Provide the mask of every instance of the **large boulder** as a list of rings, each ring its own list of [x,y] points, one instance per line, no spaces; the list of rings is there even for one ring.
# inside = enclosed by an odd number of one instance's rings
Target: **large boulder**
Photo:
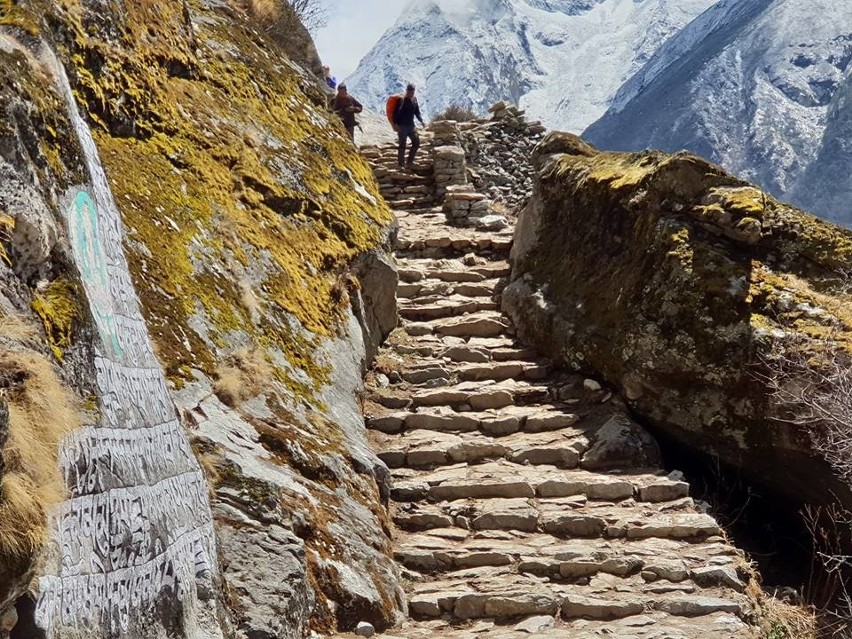
[[[534,197],[520,217],[513,252],[513,281],[503,294],[504,306],[524,339],[569,365],[598,373],[621,391],[637,415],[687,445],[743,469],[753,479],[776,488],[796,499],[822,503],[835,494],[848,504],[851,493],[825,455],[826,422],[815,419],[810,399],[795,390],[811,370],[829,370],[847,357],[852,331],[852,309],[847,275],[852,269],[852,233],[779,202],[694,155],[647,152],[638,154],[604,153],[569,134],[551,134],[537,146],[533,159],[538,171]]]

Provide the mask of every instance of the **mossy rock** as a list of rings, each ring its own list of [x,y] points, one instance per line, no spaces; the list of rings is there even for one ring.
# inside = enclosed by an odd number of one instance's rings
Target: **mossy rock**
[[[634,154],[598,152],[567,134],[552,134],[538,149],[539,176],[535,196],[519,222],[512,284],[503,299],[522,335],[547,352],[561,353],[564,363],[600,374],[625,393],[634,409],[650,423],[692,446],[744,469],[750,475],[802,500],[825,502],[834,490],[849,500],[849,493],[813,447],[815,431],[789,420],[805,407],[779,402],[765,382],[778,355],[820,367],[852,353],[852,300],[845,275],[852,271],[852,233],[785,204],[694,155],[653,152]]]
[[[314,78],[290,61],[254,4],[212,7],[202,4],[127,2],[121,15],[99,16],[100,6],[71,2],[53,6],[51,20],[64,23],[69,71],[77,97],[94,126],[96,140],[127,230],[127,252],[133,278],[159,355],[171,379],[178,385],[198,371],[212,377],[219,354],[227,350],[233,335],[284,354],[289,366],[279,367],[278,376],[293,392],[308,399],[329,380],[326,366],[314,356],[321,340],[336,333],[344,314],[338,284],[355,258],[378,247],[392,216],[380,196],[369,168],[330,118],[315,107],[324,97]],[[257,303],[246,305],[247,294]]]

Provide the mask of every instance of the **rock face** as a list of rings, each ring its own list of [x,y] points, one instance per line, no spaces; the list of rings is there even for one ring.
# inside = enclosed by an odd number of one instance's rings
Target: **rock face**
[[[852,6],[821,0],[721,0],[669,41],[618,91],[607,113],[582,134],[600,148],[631,151],[652,148],[674,151],[685,149],[710,159],[772,193],[824,217],[851,225],[848,182],[840,167],[848,166],[850,141],[848,102],[850,87],[849,65],[852,58],[852,37],[847,26],[852,18]]]
[[[550,134],[536,149],[538,176],[534,197],[521,215],[513,249],[513,281],[504,292],[503,305],[524,339],[568,365],[598,372],[622,392],[638,415],[686,444],[742,468],[746,474],[798,499],[822,502],[834,491],[849,504],[849,489],[838,483],[825,460],[814,450],[815,426],[790,419],[808,414],[804,405],[777,402],[764,379],[785,360],[823,362],[846,353],[852,328],[845,274],[852,265],[852,234],[777,201],[693,155],[602,153],[570,134]]]
[[[322,107],[325,98],[312,71],[318,60],[308,37],[277,3],[123,3],[120,10],[85,0],[70,4],[23,2],[0,11],[0,71],[5,110],[0,119],[0,269],[4,334],[0,349],[0,383],[9,407],[8,427],[0,426],[0,626],[24,636],[69,637],[295,637],[356,627],[362,621],[382,630],[398,620],[405,603],[390,550],[382,498],[388,494],[387,469],[368,448],[358,400],[365,363],[396,323],[396,272],[387,251],[396,231],[369,169]],[[31,589],[36,593],[35,607],[20,597]]]

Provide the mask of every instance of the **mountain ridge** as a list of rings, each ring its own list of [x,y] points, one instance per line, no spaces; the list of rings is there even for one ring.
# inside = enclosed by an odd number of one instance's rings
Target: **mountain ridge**
[[[651,147],[671,151],[685,149],[705,157],[760,185],[777,197],[787,199],[824,217],[849,224],[852,220],[848,205],[844,207],[844,179],[838,179],[852,132],[843,122],[845,110],[839,107],[852,60],[852,30],[845,34],[843,25],[852,23],[852,7],[797,0],[723,0],[659,49],[654,59],[624,84],[605,115],[586,129],[583,136],[597,146],[619,150],[637,150]],[[694,38],[690,54],[682,56],[683,41]],[[697,30],[701,23],[714,24],[714,29]],[[832,178],[822,178],[830,166]]]
[[[653,55],[657,48],[717,0],[689,0],[677,4],[664,0],[637,3],[630,0],[503,0],[487,3],[477,0],[414,0],[360,63],[355,73],[346,80],[350,88],[370,109],[382,110],[386,96],[399,91],[409,80],[418,85],[424,114],[430,117],[454,103],[482,112],[499,99],[513,101],[550,126],[579,132],[605,112],[609,101],[624,81]]]

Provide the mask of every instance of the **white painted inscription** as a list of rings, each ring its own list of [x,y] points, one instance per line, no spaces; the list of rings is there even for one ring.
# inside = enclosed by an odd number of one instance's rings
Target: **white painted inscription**
[[[216,572],[215,539],[207,495],[207,485],[182,430],[161,369],[155,358],[122,248],[122,224],[90,132],[78,111],[63,69],[49,51],[44,55],[55,74],[83,150],[92,183],[71,193],[65,214],[73,254],[99,336],[94,362],[100,412],[99,422],[80,429],[64,441],[59,456],[71,497],[51,515],[51,530],[56,549],[53,566],[41,580],[36,622],[53,638],[69,628],[90,631],[93,636],[162,636],[157,627],[157,611],[165,597],[169,603],[163,608],[190,617],[196,597],[196,579]]]

